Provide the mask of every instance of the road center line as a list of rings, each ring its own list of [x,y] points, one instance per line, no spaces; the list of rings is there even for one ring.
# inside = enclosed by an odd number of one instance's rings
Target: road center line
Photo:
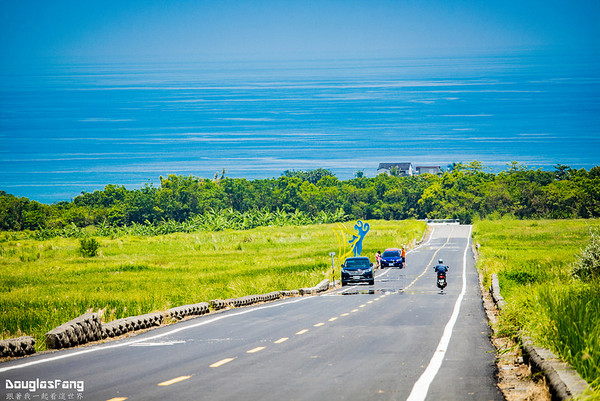
[[[466,291],[466,268],[467,252],[469,248],[471,232],[470,226],[463,257],[462,288],[461,292],[455,304],[453,312],[448,322],[445,327],[443,334],[430,362],[424,372],[414,385],[407,401],[420,401],[425,400],[431,383],[437,374],[441,366],[451,338],[454,326],[457,320],[459,314],[462,301]]]
[[[234,360],[236,358],[226,358],[224,359],[219,361],[209,366],[212,368],[216,368],[221,366]]]
[[[247,351],[247,353],[252,354],[250,353],[255,353],[263,350],[266,349],[266,346],[260,346],[262,347],[257,347],[253,349]]]
[[[330,322],[332,322],[338,319],[338,317],[333,317],[327,320]]]
[[[304,334],[309,331],[308,329],[304,329],[296,333],[296,335],[300,335]]]
[[[417,282],[428,270],[428,269],[433,263],[437,254],[438,254],[440,250],[444,248],[449,242],[452,236],[453,230],[454,232],[454,227],[452,227],[452,229],[446,241],[441,247],[436,250],[432,257],[430,261],[426,266],[422,273],[418,276],[406,287],[398,291],[401,293],[406,291],[407,290]]]
[[[324,325],[326,323],[321,322],[319,323],[316,324],[312,326],[314,327],[319,327]]]
[[[182,376],[163,382],[159,383],[158,386],[169,386],[176,383],[186,380],[190,378],[191,378],[191,374],[190,376]]]
[[[286,337],[282,337],[284,338],[280,338],[280,339],[275,341],[274,343],[276,344],[280,344],[288,340],[290,338]]]

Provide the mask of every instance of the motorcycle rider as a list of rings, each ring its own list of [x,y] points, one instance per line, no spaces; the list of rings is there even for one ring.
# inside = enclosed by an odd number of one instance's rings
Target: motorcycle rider
[[[446,273],[449,269],[449,268],[446,264],[445,266],[442,259],[439,259],[438,264],[439,265],[434,266],[434,269],[436,272],[437,273],[441,272]]]
[[[444,264],[442,259],[439,259],[438,264],[439,265],[434,266],[434,269],[436,273],[437,279],[437,286],[443,291],[447,284],[446,278],[446,274],[449,268],[448,266]],[[443,276],[443,281],[440,281],[441,276]]]

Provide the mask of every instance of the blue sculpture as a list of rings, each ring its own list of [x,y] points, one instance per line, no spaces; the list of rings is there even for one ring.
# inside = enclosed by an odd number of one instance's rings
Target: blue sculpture
[[[353,234],[353,238],[348,242],[352,245],[353,252],[355,257],[360,256],[362,251],[363,244],[363,240],[370,228],[369,224],[364,224],[360,219],[353,228],[358,231],[358,236]]]

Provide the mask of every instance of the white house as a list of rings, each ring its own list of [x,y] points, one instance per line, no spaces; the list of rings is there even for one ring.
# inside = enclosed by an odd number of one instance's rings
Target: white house
[[[433,174],[435,175],[441,173],[441,167],[439,166],[417,166],[415,167],[416,173],[417,175],[422,174]]]
[[[392,170],[397,170],[399,176],[410,176],[414,175],[415,171],[411,162],[407,162],[405,163],[380,163],[378,169],[377,173],[379,174],[383,173],[391,175]]]

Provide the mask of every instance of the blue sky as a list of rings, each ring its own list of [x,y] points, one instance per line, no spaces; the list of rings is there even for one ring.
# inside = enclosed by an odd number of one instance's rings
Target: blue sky
[[[355,57],[445,56],[513,51],[542,51],[592,54],[595,58],[600,52],[600,0],[480,0],[398,0],[315,0],[293,1],[261,0],[165,1],[147,0],[53,1],[7,0],[0,2],[0,49],[4,65],[36,63],[44,59],[65,62],[114,61],[232,59],[290,59]]]

